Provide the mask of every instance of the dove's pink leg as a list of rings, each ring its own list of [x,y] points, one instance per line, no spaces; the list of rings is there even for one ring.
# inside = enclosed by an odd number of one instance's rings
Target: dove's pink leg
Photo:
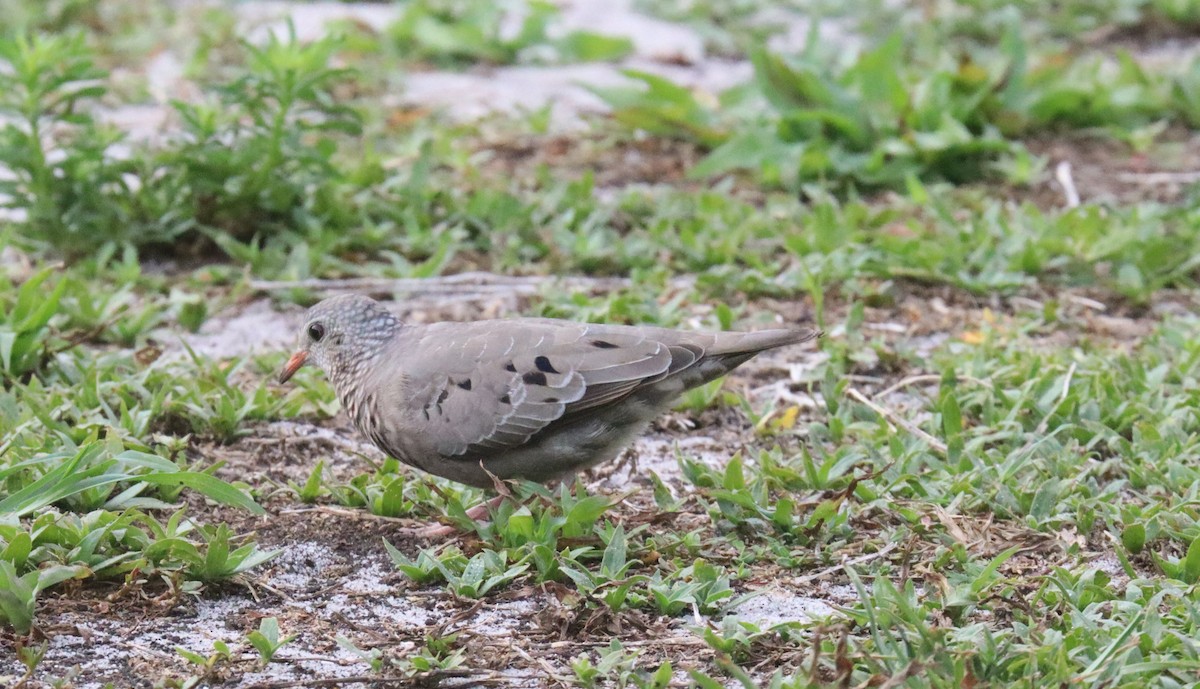
[[[459,530],[453,526],[441,524],[432,524],[425,527],[420,527],[404,530],[409,534],[415,537],[428,539],[445,537],[456,534]],[[486,517],[491,510],[499,506],[506,496],[499,495],[489,500],[473,507],[466,511],[467,516],[476,521]]]

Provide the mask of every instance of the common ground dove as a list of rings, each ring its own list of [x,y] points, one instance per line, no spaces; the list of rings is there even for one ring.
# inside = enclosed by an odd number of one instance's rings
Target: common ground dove
[[[472,486],[491,487],[494,477],[550,481],[613,458],[682,392],[718,378],[764,350],[809,340],[817,335],[815,331],[691,332],[652,327],[585,324],[561,320],[532,318],[406,325],[368,296],[346,295],[327,299],[310,308],[299,336],[299,348],[280,373],[284,383],[302,366],[312,362],[324,370],[357,428],[383,451],[408,465]]]

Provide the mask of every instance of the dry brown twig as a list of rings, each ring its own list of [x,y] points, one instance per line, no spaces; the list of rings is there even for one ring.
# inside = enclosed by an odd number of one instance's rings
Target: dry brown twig
[[[942,380],[943,376],[939,374],[919,374],[904,378],[892,385],[876,393],[875,398],[884,398],[902,388],[921,383],[934,382]],[[955,377],[958,382],[970,382],[985,387],[989,387],[991,383],[985,380],[969,376],[961,375]]]
[[[300,514],[318,512],[357,519],[379,521],[411,525],[415,520],[403,518],[378,515],[365,511],[353,510],[327,505],[320,505],[313,507],[280,510],[279,514]]]
[[[889,422],[894,428],[898,426],[910,433],[924,440],[936,452],[944,456],[949,452],[946,444],[918,427],[914,424],[891,410],[883,407],[868,398],[854,387],[846,390],[847,395],[865,405]]]
[[[426,278],[379,278],[309,279],[286,281],[251,280],[247,284],[253,291],[268,292],[296,289],[307,289],[324,292],[356,292],[386,295],[398,293],[413,295],[475,294],[484,295],[535,294],[548,285],[566,288],[606,291],[630,286],[633,282],[626,278],[600,278],[576,276],[509,276],[477,271]],[[672,281],[673,287],[688,287],[695,278],[683,277]]]
[[[536,666],[544,672],[548,678],[565,688],[573,686],[571,679],[555,672],[554,670],[544,658],[535,658],[515,644],[510,643],[509,649],[526,661]],[[514,639],[508,637],[510,642]]]
[[[792,581],[794,585],[801,585],[824,578],[848,567],[861,564],[884,557],[898,547],[895,542],[890,542],[879,550],[856,558],[845,560],[841,563],[816,573],[798,578]]]

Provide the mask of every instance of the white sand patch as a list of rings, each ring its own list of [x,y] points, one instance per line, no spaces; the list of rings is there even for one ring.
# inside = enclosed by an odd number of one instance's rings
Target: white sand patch
[[[540,610],[545,609],[548,604],[539,594],[526,598],[486,605],[475,616],[465,619],[462,625],[475,633],[491,636],[505,636],[522,629],[532,628],[533,618]]]
[[[470,121],[497,114],[514,115],[536,111],[547,106],[551,108],[551,129],[555,131],[576,131],[587,126],[582,116],[608,113],[609,107],[587,87],[625,86],[635,84],[621,72],[626,69],[649,72],[669,79],[679,85],[704,91],[711,96],[748,80],[754,72],[750,63],[743,61],[712,60],[684,66],[637,58],[632,58],[618,64],[597,63],[543,66],[514,66],[495,68],[482,73],[426,72],[410,74],[405,83],[405,91],[392,99],[395,107],[428,107],[439,111],[454,121]]]
[[[607,106],[586,87],[625,85],[624,68],[653,73],[712,96],[751,78],[753,70],[749,62],[707,56],[704,39],[694,29],[635,11],[632,0],[574,0],[560,4],[560,10],[546,29],[551,38],[582,30],[631,40],[632,55],[616,63],[549,65],[518,65],[464,72],[444,71],[419,72],[408,75],[405,92],[394,99],[392,105],[434,108],[456,121],[469,121],[495,114],[518,114],[551,106],[551,122],[556,130],[579,129],[582,115],[607,112]],[[290,19],[300,40],[316,40],[325,35],[331,23],[350,21],[381,34],[402,15],[403,6],[368,3],[317,2],[313,3],[255,2],[237,5],[235,10],[249,40],[262,43],[272,34],[284,36]],[[803,47],[811,33],[811,19],[792,12],[778,11],[763,19],[784,28],[774,46],[791,50]],[[816,33],[823,45],[843,45],[855,49],[860,41],[838,22],[824,21]],[[514,12],[501,30],[518,27],[521,17]]]
[[[386,570],[381,562],[371,562],[356,570],[354,574],[344,580],[343,588],[349,593],[360,594],[384,594],[393,591],[395,587],[384,582],[384,578],[393,572],[390,568]]]
[[[781,590],[768,590],[736,606],[731,612],[741,620],[752,623],[762,628],[788,623],[799,622],[804,623],[835,615],[836,611],[826,600],[805,596],[801,596]]]
[[[824,591],[826,600],[836,604],[843,605],[858,601],[859,597],[857,590],[852,584],[840,584],[827,587]],[[867,594],[871,593],[872,588],[870,584],[864,584]]]
[[[637,458],[635,464],[626,462],[604,481],[611,485],[623,487],[644,479],[652,472],[665,481],[682,477],[682,473],[679,460],[680,456],[715,467],[722,466],[733,452],[714,438],[703,435],[693,435],[678,437],[657,434],[637,438],[632,446]]]
[[[281,553],[267,565],[272,569],[268,579],[270,585],[286,592],[301,591],[328,586],[330,582],[323,575],[329,568],[343,561],[333,550],[322,544],[314,542],[300,542],[284,546]]]
[[[260,438],[278,439],[283,442],[303,442],[324,444],[352,457],[354,462],[362,462],[357,455],[362,454],[374,460],[382,460],[385,455],[356,432],[345,429],[320,426],[311,423],[291,421],[277,421],[264,425],[256,435]],[[367,465],[359,465],[362,469]]]
[[[302,649],[286,646],[277,653],[275,662],[257,672],[247,673],[239,677],[239,686],[251,686],[267,682],[294,680],[306,677],[328,679],[362,676],[371,674],[370,666],[352,651],[339,647],[330,652],[323,653],[321,657],[314,657]],[[361,683],[338,684],[341,689],[349,689],[367,686]]]
[[[155,331],[154,337],[164,344],[164,358],[179,358],[188,356],[181,343],[185,343],[197,353],[212,359],[220,360],[256,354],[286,351],[295,344],[296,332],[300,325],[301,311],[285,313],[276,310],[268,299],[259,299],[243,306],[239,305],[221,312],[209,318],[195,334],[182,333],[172,330]]]
[[[324,37],[329,31],[329,24],[336,22],[352,22],[381,33],[402,15],[403,6],[399,4],[356,2],[286,2],[275,0],[259,0],[254,2],[237,3],[232,7],[241,23],[241,31],[250,42],[263,43],[273,34],[282,39],[288,35],[288,20],[292,22],[297,38],[302,41],[315,41]]]

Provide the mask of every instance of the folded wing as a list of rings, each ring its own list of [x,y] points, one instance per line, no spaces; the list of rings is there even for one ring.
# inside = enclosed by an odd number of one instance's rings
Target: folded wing
[[[439,324],[425,328],[421,341],[409,351],[420,352],[423,360],[405,362],[404,369],[410,372],[408,384],[418,429],[442,456],[486,455],[521,446],[537,435],[586,411],[596,411],[619,402],[640,389],[671,379],[673,392],[717,378],[760,351],[810,338],[813,334],[778,330],[753,333],[710,333],[573,323],[535,319]]]

